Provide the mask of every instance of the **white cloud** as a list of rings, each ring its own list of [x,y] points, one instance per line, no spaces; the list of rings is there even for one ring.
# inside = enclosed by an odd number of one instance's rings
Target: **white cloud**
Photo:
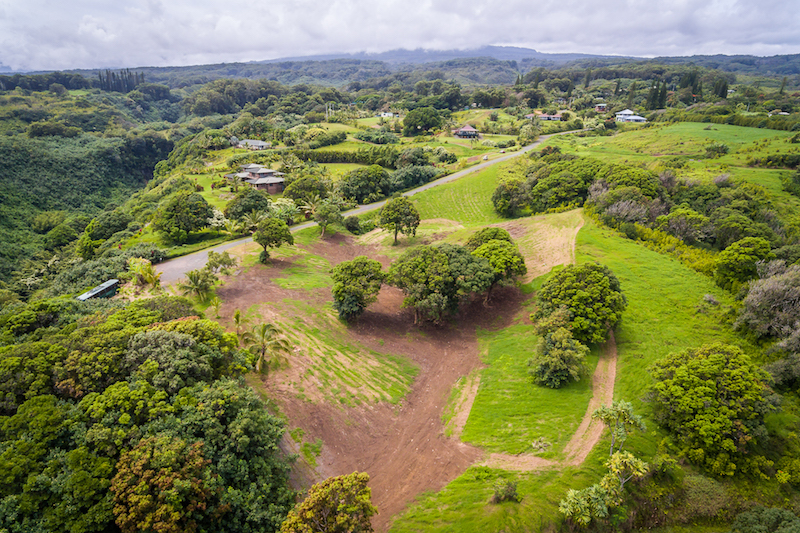
[[[643,56],[707,54],[745,54],[764,55],[800,53],[800,17],[793,0],[713,0],[702,2],[683,0],[610,0],[601,4],[584,0],[490,0],[462,4],[447,0],[423,0],[413,3],[397,0],[274,0],[267,2],[236,3],[217,0],[130,0],[124,4],[99,0],[75,0],[59,3],[43,0],[0,0],[0,63],[22,70],[193,64],[243,61],[339,52],[378,52],[397,48],[462,49],[491,44],[526,46],[545,52],[576,52]]]

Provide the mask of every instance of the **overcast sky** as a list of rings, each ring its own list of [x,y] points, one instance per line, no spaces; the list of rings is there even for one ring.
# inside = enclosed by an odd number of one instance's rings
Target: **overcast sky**
[[[638,56],[713,54],[737,54],[768,55],[800,53],[800,7],[798,0],[607,0],[602,2],[583,0],[487,0],[472,2],[449,0],[259,0],[249,1],[175,0],[0,0],[0,68],[20,71],[110,67],[167,66],[247,61],[342,52],[379,52],[400,48],[463,49],[489,45],[514,45],[551,53],[568,52]]]

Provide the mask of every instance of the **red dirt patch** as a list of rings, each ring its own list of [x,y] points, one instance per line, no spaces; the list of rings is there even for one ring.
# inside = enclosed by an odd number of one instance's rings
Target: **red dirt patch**
[[[413,313],[401,308],[403,294],[395,288],[383,287],[378,299],[348,332],[352,340],[375,351],[406,356],[418,366],[419,372],[409,392],[398,405],[382,403],[350,408],[302,399],[279,384],[285,380],[284,371],[275,372],[259,384],[259,379],[250,381],[273,398],[290,421],[290,426],[303,428],[308,443],[321,438],[324,444],[315,469],[299,466],[293,474],[295,483],[304,487],[329,476],[346,474],[356,470],[370,473],[373,501],[380,511],[373,521],[377,530],[386,530],[392,518],[421,492],[439,490],[482,456],[482,451],[445,435],[441,416],[453,385],[480,364],[476,330],[503,327],[516,315],[526,297],[517,288],[503,288],[494,293],[491,313],[487,313],[480,298],[466,305],[452,323],[441,327],[413,325]],[[230,316],[234,308],[246,309],[253,305],[268,302],[271,308],[281,309],[283,299],[305,299],[315,305],[327,305],[331,299],[329,290],[301,291],[283,289],[270,279],[293,263],[295,256],[275,261],[271,267],[255,266],[232,279],[218,291],[224,316]],[[337,235],[306,248],[334,264],[361,255],[373,256],[386,265],[389,259],[375,255],[378,248],[354,245],[347,236]],[[287,438],[284,443],[285,450],[296,452],[298,446]],[[290,353],[290,370],[293,364]]]

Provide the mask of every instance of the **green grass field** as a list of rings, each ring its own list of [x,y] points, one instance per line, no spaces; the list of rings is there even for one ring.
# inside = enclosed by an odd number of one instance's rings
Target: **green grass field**
[[[466,226],[480,226],[502,221],[501,217],[495,213],[491,201],[491,196],[497,184],[498,165],[495,165],[486,170],[468,175],[448,184],[441,185],[410,197],[416,206],[422,219],[431,219],[442,218],[456,221]]]
[[[618,356],[615,398],[631,401],[648,422],[648,431],[630,438],[628,447],[645,460],[651,459],[663,434],[647,416],[650,410],[643,398],[651,379],[647,370],[652,363],[668,353],[717,341],[737,344],[758,358],[758,350],[733,332],[724,315],[733,300],[709,280],[668,257],[662,256],[587,220],[577,239],[577,262],[597,261],[610,267],[619,278],[629,304],[616,334]],[[441,491],[424,495],[394,522],[392,532],[442,531],[537,531],[557,529],[561,519],[556,507],[569,488],[581,488],[601,478],[607,443],[601,441],[581,467],[521,474],[479,467],[471,468]],[[492,451],[524,452],[531,437],[543,436],[554,443],[554,452],[542,456],[554,457],[584,413],[589,395],[585,381],[556,391],[536,387],[527,380],[526,362],[534,339],[530,325],[522,323],[497,332],[483,332],[480,337],[486,349],[484,360],[488,366],[482,373],[482,383],[462,438]],[[518,491],[523,498],[520,504],[490,504],[492,482],[497,478],[514,479],[519,482]],[[705,294],[711,294],[720,302],[719,306],[703,305]],[[592,354],[591,364],[598,359]]]

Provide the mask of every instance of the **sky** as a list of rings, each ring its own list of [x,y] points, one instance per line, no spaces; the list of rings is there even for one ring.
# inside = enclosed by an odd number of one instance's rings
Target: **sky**
[[[379,52],[397,49],[468,49],[488,45],[522,46],[546,53],[579,53],[646,57],[706,54],[746,54],[762,56],[800,53],[800,11],[797,0],[607,0],[602,2],[583,0],[483,0],[475,3],[450,0],[269,0],[241,1],[189,0],[0,0],[0,70],[26,71],[185,65],[253,61],[331,53]]]

